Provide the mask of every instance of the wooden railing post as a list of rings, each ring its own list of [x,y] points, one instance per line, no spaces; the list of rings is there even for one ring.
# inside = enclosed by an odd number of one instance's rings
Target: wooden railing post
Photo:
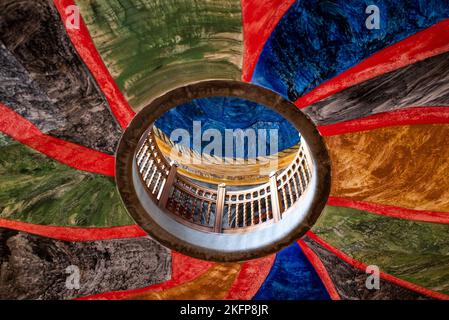
[[[223,232],[222,231],[222,222],[224,209],[225,201],[226,189],[226,185],[223,183],[218,186],[217,194],[216,211],[215,219],[214,232],[219,233]]]
[[[278,191],[277,182],[277,177],[276,172],[272,172],[270,175],[270,183],[271,203],[272,211],[274,222],[278,222],[281,218],[280,209],[280,199]]]
[[[139,152],[136,156],[137,165],[143,182],[146,186],[147,192],[153,201],[162,209],[167,210],[171,193],[177,198],[174,206],[170,208],[171,212],[180,218],[201,226],[218,233],[227,232],[227,228],[238,229],[244,229],[269,220],[271,215],[271,222],[277,222],[281,220],[283,215],[300,197],[305,190],[310,178],[313,162],[310,158],[309,150],[307,144],[299,145],[299,149],[294,161],[278,175],[275,170],[269,176],[269,181],[260,186],[246,190],[232,191],[227,191],[225,184],[219,184],[216,190],[198,185],[189,179],[185,179],[177,173],[178,166],[174,161],[169,164],[161,155],[157,145],[150,134],[144,144],[139,148]],[[214,225],[210,225],[213,213],[215,213]],[[223,221],[228,213],[228,221]],[[206,223],[202,220],[205,216]]]
[[[307,174],[308,180],[309,180],[312,174],[313,166],[313,159],[311,155],[312,154],[308,145],[306,144],[308,143],[303,143],[301,147],[303,148],[304,152],[304,157],[306,161],[307,166],[308,167],[304,168],[304,172]]]
[[[170,163],[170,168],[169,173],[164,184],[163,188],[161,188],[158,204],[160,208],[165,208],[167,204],[169,197],[170,191],[173,185],[177,172],[177,165],[175,162],[171,162],[173,163]]]

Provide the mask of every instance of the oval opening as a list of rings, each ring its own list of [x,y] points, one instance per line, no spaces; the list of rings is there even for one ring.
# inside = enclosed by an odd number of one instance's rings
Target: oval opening
[[[138,114],[123,135],[117,154],[116,177],[119,190],[126,207],[138,224],[153,237],[168,247],[193,257],[217,261],[237,261],[261,257],[277,251],[303,236],[315,222],[323,209],[330,191],[330,162],[324,143],[314,125],[297,107],[271,91],[249,84],[231,81],[207,81],[176,89],[153,101]]]

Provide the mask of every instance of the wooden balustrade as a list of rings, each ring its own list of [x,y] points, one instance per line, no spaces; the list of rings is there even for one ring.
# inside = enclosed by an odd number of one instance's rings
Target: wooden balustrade
[[[220,233],[242,232],[265,225],[278,222],[286,212],[290,208],[296,203],[305,192],[310,181],[311,175],[311,163],[310,155],[305,151],[304,146],[300,145],[296,156],[291,164],[279,174],[272,173],[267,183],[249,189],[233,191],[227,190],[225,184],[221,184],[215,189],[202,186],[181,175],[177,171],[177,165],[173,163],[169,164],[160,152],[150,129],[149,135],[136,154],[136,161],[141,177],[147,188],[147,192],[154,201],[168,214],[178,221],[199,230]]]
[[[150,134],[140,148],[136,155],[136,159],[140,174],[143,181],[147,188],[147,192],[152,198],[158,202],[161,195],[160,189],[161,190],[165,184],[170,171],[171,166],[167,162],[164,157],[160,152],[155,141],[154,137]]]

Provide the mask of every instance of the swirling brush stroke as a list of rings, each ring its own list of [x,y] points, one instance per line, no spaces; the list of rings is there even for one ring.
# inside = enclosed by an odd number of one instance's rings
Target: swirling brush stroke
[[[253,77],[252,82],[269,88],[294,101],[320,84],[346,70],[384,48],[435,24],[449,16],[449,2],[437,0],[406,0],[394,1],[380,0],[376,2],[381,14],[381,28],[377,30],[368,30],[365,25],[365,21],[368,16],[365,11],[372,1],[363,0],[351,1],[339,0],[335,1],[305,0],[295,3],[277,25],[266,44],[258,61]]]

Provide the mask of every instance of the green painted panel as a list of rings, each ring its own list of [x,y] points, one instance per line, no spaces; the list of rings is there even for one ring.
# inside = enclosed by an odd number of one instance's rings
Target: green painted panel
[[[113,226],[134,224],[122,204],[112,178],[76,170],[64,165],[0,134],[0,218],[4,218],[45,225],[74,226]]]
[[[138,110],[151,99],[175,87],[194,81],[209,79],[241,79],[242,52],[243,48],[240,0],[81,0],[77,1],[95,44],[112,75],[134,109]]]
[[[365,263],[379,266],[381,270],[388,273],[421,286],[445,293],[449,293],[449,226],[447,225],[417,222],[391,218],[349,208],[327,206],[313,230],[318,235],[331,244],[356,259]]]

